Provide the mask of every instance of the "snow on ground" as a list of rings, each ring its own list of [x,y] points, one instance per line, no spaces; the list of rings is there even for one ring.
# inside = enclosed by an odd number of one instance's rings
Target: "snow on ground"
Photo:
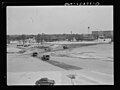
[[[75,57],[80,58],[84,58],[88,59],[86,58],[93,59],[102,60],[106,60],[113,61],[113,45],[111,44],[98,44],[100,45],[96,45],[84,47],[75,48],[71,50],[61,51],[60,51],[54,53],[53,51],[52,55],[62,56]]]
[[[63,57],[51,57],[51,61],[50,64],[58,66],[55,64],[57,63],[52,62],[52,60],[58,62],[62,63],[62,64],[66,64],[74,66],[76,66],[76,68],[73,67],[73,69],[70,67],[72,70],[83,70],[81,69],[89,70],[98,71],[103,73],[110,74],[112,75],[113,73],[114,68],[113,67],[113,62],[107,62],[103,60],[98,60],[90,59],[92,60],[88,59],[81,59],[77,58]],[[62,65],[63,66],[61,67],[66,69],[66,67]],[[61,64],[58,65],[60,67],[59,65]]]
[[[94,71],[95,72],[82,70],[80,71],[61,71],[63,72],[57,71],[48,71],[32,72],[7,72],[7,85],[35,85],[35,82],[40,79],[43,78],[47,77],[48,78],[55,81],[55,85],[74,85],[72,84],[77,85],[112,85],[114,84],[113,79],[113,77],[112,76],[101,73],[98,73]],[[72,82],[71,80],[68,76],[70,75],[75,75],[75,79],[72,79]]]
[[[22,50],[14,47],[9,47],[11,48],[7,48],[7,52],[18,52]]]
[[[34,85],[37,80],[44,77],[55,80],[56,84],[54,85],[72,85],[72,82],[76,85],[102,85],[104,84],[109,85],[113,85],[114,83],[113,66],[113,62],[106,62],[105,60],[110,59],[113,61],[113,44],[99,44],[101,45],[96,45],[84,47],[75,48],[62,51],[48,52],[51,54],[51,58],[50,61],[45,62],[41,60],[38,58],[31,57],[30,55],[20,54],[16,53],[12,54],[7,54],[7,85]],[[76,76],[77,77],[73,80],[71,81],[71,79],[67,76],[70,74],[75,74]],[[15,48],[9,47],[10,49],[14,51]],[[29,49],[27,53],[30,51]]]
[[[7,72],[26,72],[24,71],[28,72],[32,72],[36,71],[34,72],[41,71],[45,71],[54,70],[52,71],[57,70],[61,70],[61,68],[57,67],[56,67],[45,62],[37,58],[32,57],[29,55],[15,54],[14,55],[8,54],[7,57]]]
[[[68,72],[64,71],[63,76],[64,80],[63,78],[63,84],[65,81],[65,77],[67,79],[69,74],[70,75],[72,75],[70,74],[75,75],[75,79],[73,79],[74,85],[105,85],[103,84],[109,85],[113,85],[113,76],[106,74],[94,71],[80,70],[79,71],[78,70],[74,71],[66,71]],[[66,82],[65,84],[67,84]],[[70,81],[70,78],[69,79]]]
[[[108,43],[109,41],[110,40],[103,42],[99,41],[101,42],[97,41],[84,41],[74,42],[62,41],[49,42],[47,42],[45,43],[52,44],[87,44],[100,43]]]
[[[7,80],[7,82],[8,80],[7,85],[35,85],[35,82],[40,79],[46,77],[52,80],[55,80],[55,85],[61,85],[61,79],[62,81],[61,72],[59,71],[42,71],[40,72],[13,72],[15,73],[9,72],[7,74],[7,78],[8,76]]]

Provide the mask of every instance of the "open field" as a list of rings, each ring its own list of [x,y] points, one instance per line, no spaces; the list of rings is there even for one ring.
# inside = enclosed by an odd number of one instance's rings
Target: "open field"
[[[43,77],[47,77],[50,79],[56,80],[55,81],[55,85],[72,85],[72,83],[69,77],[67,76],[70,74],[74,74],[77,76],[76,77],[73,81],[74,84],[77,85],[105,85],[103,84],[109,85],[113,85],[114,83],[114,73],[113,62],[114,64],[113,57],[113,44],[96,44],[98,45],[93,45],[80,47],[76,48],[69,49],[57,51],[48,52],[50,55],[50,61],[43,61],[39,58],[30,57],[32,56],[29,54],[27,55],[23,53],[14,53],[16,52],[20,51],[20,49],[14,48],[13,50],[14,45],[12,46],[10,46],[6,49],[10,52],[15,52],[13,53],[8,53],[7,56],[7,84],[10,85],[35,85],[35,81]]]

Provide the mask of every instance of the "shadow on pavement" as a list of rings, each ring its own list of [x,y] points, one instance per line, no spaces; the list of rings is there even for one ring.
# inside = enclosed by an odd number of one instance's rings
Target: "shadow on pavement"
[[[48,63],[58,67],[62,68],[66,70],[77,70],[84,69],[76,66],[75,66],[63,63],[63,62],[54,61],[52,60],[48,60],[50,61],[45,61]]]

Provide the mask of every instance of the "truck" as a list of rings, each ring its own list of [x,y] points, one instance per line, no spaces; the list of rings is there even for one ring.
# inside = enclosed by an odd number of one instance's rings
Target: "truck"
[[[33,52],[32,56],[34,57],[38,57],[42,60],[45,61],[50,60],[50,55],[42,54],[43,53],[39,54],[37,52]]]
[[[50,59],[50,55],[44,55],[40,58],[44,61],[46,61]]]

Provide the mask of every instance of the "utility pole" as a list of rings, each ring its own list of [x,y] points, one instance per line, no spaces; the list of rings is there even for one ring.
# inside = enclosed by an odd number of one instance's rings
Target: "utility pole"
[[[42,39],[41,40],[41,44],[43,44],[44,40],[44,36],[45,34],[43,32],[41,37]]]
[[[89,26],[88,28],[88,34],[90,34],[89,30],[90,28]]]
[[[73,37],[72,32],[71,30],[71,38],[73,42]]]

